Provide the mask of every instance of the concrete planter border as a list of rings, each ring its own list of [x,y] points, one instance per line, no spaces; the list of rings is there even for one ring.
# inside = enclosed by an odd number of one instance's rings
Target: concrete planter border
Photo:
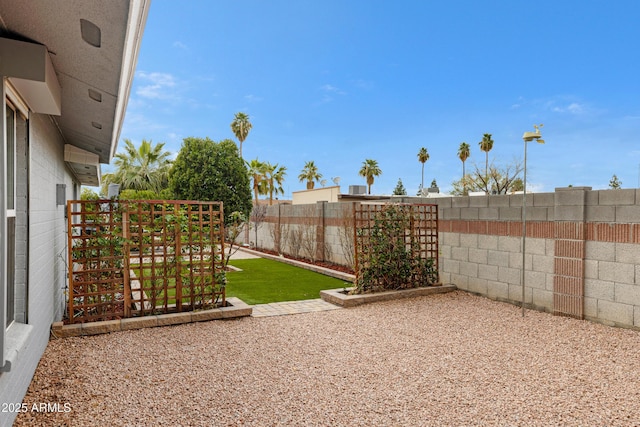
[[[78,336],[85,336],[152,327],[172,325],[220,319],[230,319],[251,316],[253,308],[236,297],[230,297],[226,299],[228,305],[224,307],[198,311],[165,314],[130,318],[115,320],[66,325],[61,322],[55,322],[52,326],[52,335],[56,338],[62,338]]]
[[[438,286],[426,287],[366,294],[349,295],[344,292],[349,291],[354,288],[343,288],[321,291],[320,295],[323,300],[330,303],[347,308],[369,303],[421,296],[443,293],[451,292],[457,289],[456,285],[450,284]]]

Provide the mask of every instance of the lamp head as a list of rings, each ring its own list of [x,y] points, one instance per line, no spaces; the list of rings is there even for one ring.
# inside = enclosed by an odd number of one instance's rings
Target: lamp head
[[[534,125],[535,131],[536,132],[525,132],[523,135],[523,139],[525,142],[529,142],[535,140],[539,143],[544,144],[544,140],[540,139],[541,137],[540,128],[543,127],[543,123],[539,125]]]

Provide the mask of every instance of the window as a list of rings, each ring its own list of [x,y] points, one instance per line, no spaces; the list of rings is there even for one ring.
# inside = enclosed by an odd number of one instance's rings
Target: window
[[[6,160],[5,164],[6,194],[5,198],[6,214],[6,246],[7,250],[6,259],[6,325],[8,326],[14,321],[15,315],[15,251],[16,199],[15,195],[16,183],[16,131],[16,111],[8,104],[6,107]]]
[[[29,162],[28,147],[29,140],[28,109],[11,85],[5,80],[0,88],[0,100],[4,101],[3,110],[0,114],[0,296],[0,360],[0,372],[8,372],[20,353],[25,347],[33,327],[27,323],[28,269],[28,173]]]

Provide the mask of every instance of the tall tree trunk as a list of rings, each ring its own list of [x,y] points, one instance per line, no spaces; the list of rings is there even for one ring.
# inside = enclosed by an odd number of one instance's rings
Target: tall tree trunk
[[[487,182],[488,180],[488,150],[486,153],[485,174],[486,178],[487,176]],[[487,193],[488,191],[488,185],[487,187]]]
[[[465,165],[465,161],[463,161],[463,175],[462,179],[463,187],[463,195],[467,195],[466,184],[466,180]]]

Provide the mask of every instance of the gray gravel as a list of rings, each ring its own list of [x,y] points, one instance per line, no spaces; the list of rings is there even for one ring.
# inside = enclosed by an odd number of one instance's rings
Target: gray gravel
[[[638,425],[640,421],[640,333],[531,311],[522,319],[520,308],[459,292],[324,312],[275,317],[208,322],[51,341],[24,401],[30,405],[37,402],[70,403],[72,412],[54,414],[22,413],[17,420],[17,426],[50,425],[147,425],[232,426],[311,425],[334,426],[547,425]]]

